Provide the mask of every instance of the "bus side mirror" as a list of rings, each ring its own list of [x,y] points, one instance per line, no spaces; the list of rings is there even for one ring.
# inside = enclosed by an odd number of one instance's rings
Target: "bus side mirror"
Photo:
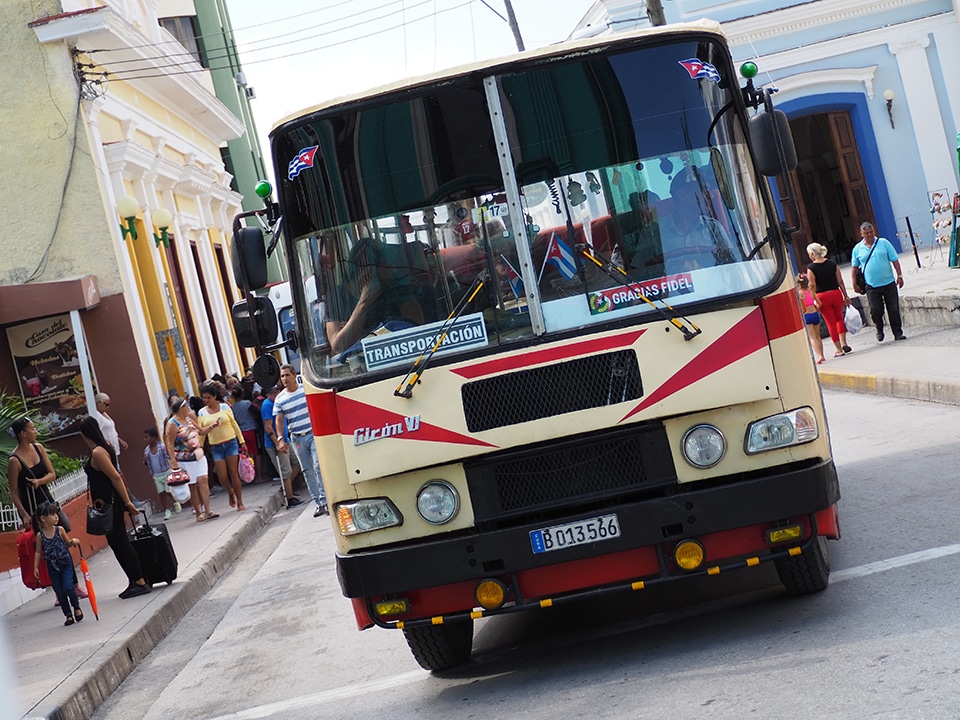
[[[257,348],[273,343],[276,339],[279,331],[279,327],[276,313],[271,301],[267,297],[258,296],[253,299],[255,304],[254,318],[255,332],[250,320],[249,304],[245,299],[234,304],[231,309],[231,313],[238,344],[245,348]]]
[[[784,112],[777,110],[756,113],[749,118],[748,126],[758,168],[764,176],[773,177],[796,169],[798,163],[796,150],[789,126],[789,122]]]
[[[267,261],[263,233],[259,227],[241,227],[233,232],[231,252],[234,275],[240,289],[254,291],[264,287],[268,284]]]

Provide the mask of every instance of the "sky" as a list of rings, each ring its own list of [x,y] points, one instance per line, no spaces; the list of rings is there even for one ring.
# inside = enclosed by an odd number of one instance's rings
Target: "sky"
[[[509,25],[491,10],[490,6],[506,18],[503,0],[474,0],[242,0],[226,0],[247,84],[257,93],[252,105],[263,154],[269,155],[268,134],[273,125],[285,117],[325,101],[403,79],[517,52],[517,47]],[[525,49],[533,49],[566,40],[578,22],[593,4],[593,0],[512,0]]]

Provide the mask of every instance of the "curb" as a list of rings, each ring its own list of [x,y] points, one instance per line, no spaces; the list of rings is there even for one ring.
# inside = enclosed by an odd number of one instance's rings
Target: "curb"
[[[904,399],[925,401],[960,406],[960,383],[947,382],[914,376],[896,375],[884,373],[848,373],[832,371],[820,371],[819,376],[821,386],[825,388]]]
[[[184,581],[168,586],[161,605],[142,626],[129,637],[115,638],[82,664],[72,675],[84,675],[85,679],[71,687],[68,680],[46,699],[24,716],[24,720],[88,720],[98,708],[136,667],[216,583],[246,547],[261,531],[283,505],[283,492],[279,487],[265,504],[249,515],[228,542],[207,559]],[[83,673],[84,666],[88,666],[93,671]]]

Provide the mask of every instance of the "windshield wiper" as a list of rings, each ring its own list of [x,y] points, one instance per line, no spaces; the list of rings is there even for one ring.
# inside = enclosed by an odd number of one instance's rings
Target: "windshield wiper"
[[[594,254],[591,247],[586,244],[576,244],[576,251],[584,258],[592,262],[618,284],[634,293],[655,310],[682,333],[685,340],[688,341],[701,334],[702,330],[660,298],[659,302],[665,307],[660,307],[644,294],[639,283],[631,278],[624,269],[610,260]]]
[[[436,341],[431,347],[420,354],[395,390],[394,395],[398,397],[411,398],[414,386],[418,383],[430,360],[446,338],[447,334],[489,279],[491,274],[485,270],[479,273],[468,290],[445,320],[437,332]]]

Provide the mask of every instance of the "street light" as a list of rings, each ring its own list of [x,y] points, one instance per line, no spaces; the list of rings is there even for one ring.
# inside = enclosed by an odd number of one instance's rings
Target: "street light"
[[[155,228],[159,231],[159,235],[155,232],[153,236],[157,247],[162,243],[166,249],[169,247],[168,229],[172,223],[172,215],[168,209],[162,207],[155,210],[151,213],[152,222]]]
[[[117,201],[116,210],[124,222],[121,223],[122,237],[124,239],[129,235],[131,240],[137,240],[137,232],[135,223],[137,215],[140,209],[139,202],[133,197],[128,195]]]

